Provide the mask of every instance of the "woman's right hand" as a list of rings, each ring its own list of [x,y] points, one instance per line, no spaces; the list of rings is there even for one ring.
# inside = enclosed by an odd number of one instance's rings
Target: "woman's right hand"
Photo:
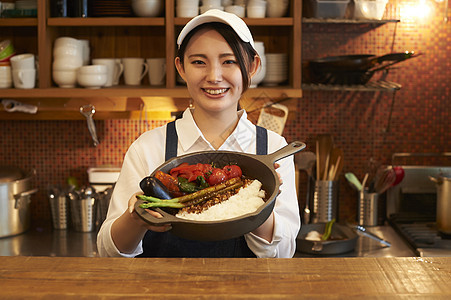
[[[134,207],[137,201],[137,195],[141,195],[143,193],[136,193],[129,199],[128,204],[128,210],[132,218],[139,223],[148,230],[154,231],[157,232],[164,232],[169,230],[172,228],[171,224],[157,225],[151,225],[146,222],[140,217],[138,215],[136,212]],[[150,209],[146,209],[146,211],[154,217],[157,218],[163,218],[163,216],[159,213],[155,211]]]

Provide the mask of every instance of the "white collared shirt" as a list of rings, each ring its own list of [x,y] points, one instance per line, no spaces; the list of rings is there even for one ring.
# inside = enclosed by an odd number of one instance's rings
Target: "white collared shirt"
[[[133,142],[125,156],[120,175],[113,191],[106,219],[102,225],[97,238],[97,245],[100,256],[112,256],[135,257],[143,252],[141,241],[133,253],[127,254],[119,252],[114,243],[110,233],[113,222],[127,210],[128,201],[133,194],[141,191],[139,184],[142,179],[150,174],[158,167],[165,162],[166,125],[146,132]],[[268,242],[252,233],[245,234],[245,239],[249,247],[257,257],[275,257],[286,258],[293,257],[296,247],[296,237],[300,228],[300,219],[299,210],[295,187],[295,176],[293,155],[278,161],[280,166],[277,170],[282,179],[283,183],[280,187],[281,192],[277,197],[274,209],[274,229],[272,242]],[[205,138],[197,126],[188,108],[183,114],[183,118],[176,120],[176,129],[178,136],[178,155],[186,154],[199,151],[208,151],[215,150]],[[238,112],[240,117],[237,127],[218,150],[228,150],[256,154],[256,127],[247,118],[247,113],[243,110]],[[272,153],[288,144],[286,139],[268,129],[268,153]]]

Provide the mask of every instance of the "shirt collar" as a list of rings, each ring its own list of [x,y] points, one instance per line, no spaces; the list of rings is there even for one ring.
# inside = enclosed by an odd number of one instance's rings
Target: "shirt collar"
[[[247,119],[247,114],[245,110],[238,111],[239,122],[235,129],[220,148],[219,150],[227,150],[231,148],[236,148],[233,150],[245,152],[250,146],[255,139],[255,125]],[[183,117],[176,122],[176,127],[179,141],[184,151],[189,151],[189,149],[201,139],[214,151],[213,147],[204,138],[202,133],[195,123],[190,109],[188,108],[183,112]]]

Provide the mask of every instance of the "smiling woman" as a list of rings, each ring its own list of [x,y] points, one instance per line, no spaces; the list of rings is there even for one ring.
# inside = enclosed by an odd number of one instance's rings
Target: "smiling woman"
[[[160,166],[171,158],[195,152],[222,150],[262,155],[275,152],[288,144],[282,136],[254,125],[248,119],[245,111],[239,109],[239,101],[260,64],[260,58],[256,52],[252,35],[243,20],[235,15],[218,10],[210,10],[205,13],[192,19],[181,32],[177,41],[179,49],[175,62],[176,69],[187,84],[193,105],[186,109],[182,116],[173,122],[145,133],[132,144],[126,154],[121,172],[113,193],[107,218],[102,226],[98,236],[99,254],[103,256],[190,257],[292,257],[295,251],[297,234],[300,227],[300,221],[294,181],[294,168],[293,157],[280,159],[277,171],[282,183],[274,207],[256,229],[249,229],[240,237],[217,240],[200,241],[188,236],[181,238],[171,232],[171,224],[150,224],[141,219],[134,208],[138,194],[143,194],[139,187],[140,181],[156,170],[160,170]],[[161,219],[163,215],[153,210],[147,210],[150,215]],[[174,223],[174,233],[178,229]]]

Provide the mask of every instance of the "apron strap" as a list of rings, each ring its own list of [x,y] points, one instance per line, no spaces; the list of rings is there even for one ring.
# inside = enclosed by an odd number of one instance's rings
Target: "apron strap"
[[[165,158],[166,161],[172,158],[177,156],[178,137],[175,126],[175,121],[167,123],[166,137]],[[267,130],[260,126],[256,126],[256,155],[267,155],[267,147],[268,143]]]
[[[165,158],[166,161],[170,159],[177,156],[178,141],[178,137],[175,126],[175,121],[174,121],[167,123],[166,137]]]
[[[259,155],[266,155],[267,153],[268,138],[267,137],[267,131],[266,129],[262,127],[257,125],[256,128],[256,154]]]

